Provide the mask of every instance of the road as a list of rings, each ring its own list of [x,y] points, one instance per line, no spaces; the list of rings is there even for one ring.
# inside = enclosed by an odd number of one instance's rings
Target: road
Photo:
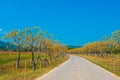
[[[69,60],[68,60],[64,63],[61,65],[57,67],[53,70],[45,75],[37,79],[38,80],[120,80],[120,78],[117,77],[111,73],[105,70],[94,64],[83,58],[75,56],[71,56]]]

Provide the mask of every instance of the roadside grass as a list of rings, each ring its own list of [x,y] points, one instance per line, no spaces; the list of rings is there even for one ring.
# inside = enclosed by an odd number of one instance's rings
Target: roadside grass
[[[120,77],[120,53],[119,55],[115,55],[114,53],[114,59],[110,57],[112,56],[110,55],[109,55],[106,57],[100,57],[96,55],[90,55],[92,56],[88,55],[90,56],[86,55],[79,54],[78,56],[80,56],[87,59],[88,60],[98,65],[111,72],[115,74]]]
[[[17,54],[15,53],[11,54],[13,53],[1,53],[0,56],[0,80],[33,80],[38,77],[39,77],[53,69],[55,67],[59,65],[65,61],[70,57],[68,56],[66,56],[59,61],[57,61],[53,58],[52,62],[51,64],[47,64],[47,65],[45,68],[43,65],[43,57],[44,59],[45,55],[41,54],[41,59],[38,64],[35,71],[32,71],[31,56],[31,54],[23,53],[21,55],[20,68],[17,68],[15,67],[17,58]],[[49,60],[48,56],[46,56],[49,62],[50,58]],[[36,54],[35,57],[37,56]]]
[[[12,54],[11,52],[11,54],[7,53],[4,53],[0,54],[0,65],[6,64],[12,62],[16,61],[17,59],[17,55],[18,57],[17,53]],[[31,58],[31,55],[29,54],[21,54],[21,60],[26,60]]]

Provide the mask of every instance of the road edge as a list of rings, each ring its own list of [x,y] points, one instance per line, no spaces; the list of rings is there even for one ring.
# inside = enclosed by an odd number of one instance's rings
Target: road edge
[[[88,61],[92,64],[95,65],[100,69],[113,76],[119,79],[120,79],[120,77],[109,71],[98,65],[92,62],[87,59],[80,56],[78,56]]]
[[[39,80],[44,77],[46,76],[57,69],[61,66],[63,65],[70,60],[71,56],[70,54],[70,57],[65,61],[61,64],[57,66],[51,70],[40,77],[39,77],[33,80]]]

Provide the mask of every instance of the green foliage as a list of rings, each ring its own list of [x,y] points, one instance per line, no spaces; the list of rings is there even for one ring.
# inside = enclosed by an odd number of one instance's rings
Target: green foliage
[[[114,32],[113,31],[112,36],[113,40],[117,43],[120,44],[120,30],[118,30]]]

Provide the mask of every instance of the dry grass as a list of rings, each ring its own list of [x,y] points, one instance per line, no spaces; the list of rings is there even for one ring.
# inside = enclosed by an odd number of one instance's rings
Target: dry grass
[[[0,80],[33,80],[38,77],[44,74],[52,69],[62,63],[70,57],[66,56],[65,58],[61,58],[61,59],[60,63],[53,58],[53,63],[49,64],[45,67],[43,65],[43,61],[44,55],[41,55],[41,59],[38,64],[36,70],[37,71],[32,71],[31,56],[31,54],[22,53],[21,55],[20,68],[15,68],[16,58],[17,60],[17,54],[14,52],[4,52],[0,54]],[[50,59],[48,58],[47,58],[48,60]],[[36,58],[36,55],[35,56]]]

